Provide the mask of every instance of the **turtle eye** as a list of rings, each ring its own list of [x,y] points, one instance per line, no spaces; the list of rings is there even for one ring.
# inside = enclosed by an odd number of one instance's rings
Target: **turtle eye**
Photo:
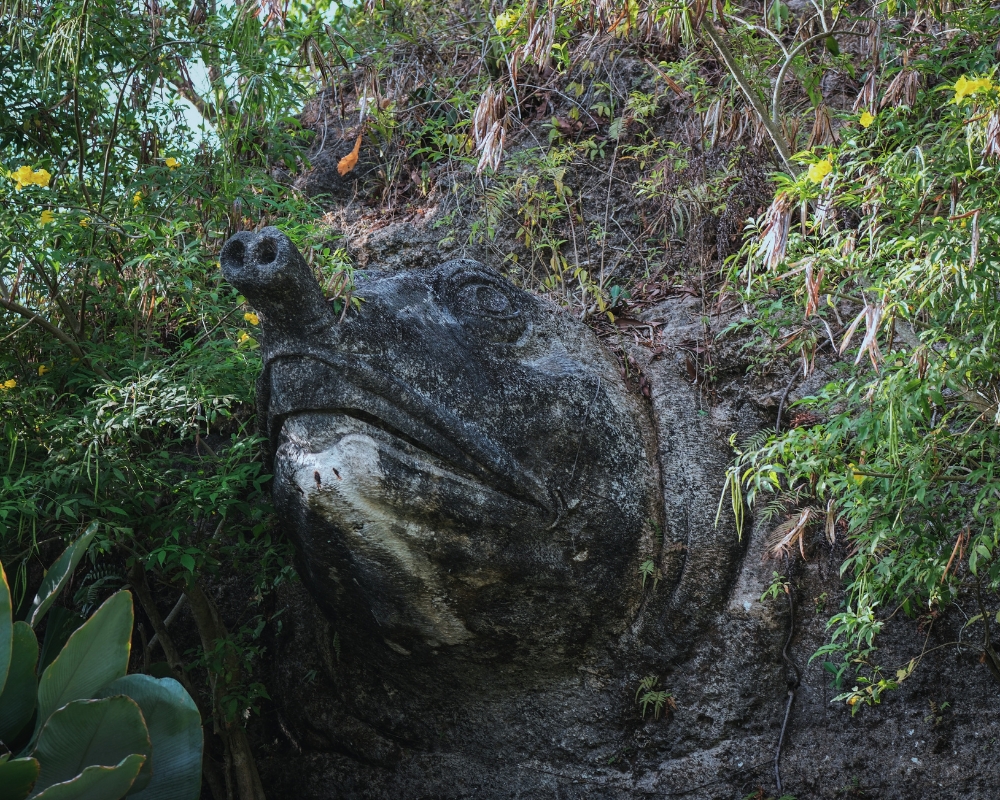
[[[491,282],[483,282],[476,281],[466,283],[460,287],[456,297],[460,312],[481,316],[506,319],[520,314],[513,307],[511,300],[501,287]]]
[[[467,272],[451,285],[449,306],[469,337],[475,340],[498,344],[508,344],[518,341],[526,328],[526,319],[522,311],[524,301],[518,289],[499,278],[476,272]]]

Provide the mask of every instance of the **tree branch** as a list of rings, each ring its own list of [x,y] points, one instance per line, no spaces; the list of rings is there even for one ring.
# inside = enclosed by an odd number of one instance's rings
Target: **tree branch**
[[[198,696],[188,677],[185,666],[180,656],[179,650],[168,633],[166,625],[158,610],[148,583],[145,570],[141,563],[136,562],[131,568],[129,576],[131,587],[150,621],[163,650],[170,668],[175,678],[184,688],[195,702]],[[217,764],[206,754],[203,760],[203,773],[215,800],[227,800],[226,782]],[[203,722],[207,715],[202,713]]]
[[[39,312],[35,312],[13,301],[0,297],[0,307],[19,315],[38,325],[55,338],[69,347],[75,356],[85,363],[99,375],[106,380],[110,380],[110,376],[104,369],[88,360],[78,344],[72,337],[60,328],[42,317]]]
[[[233,771],[238,796],[243,800],[266,800],[246,733],[239,718],[229,720],[221,704],[222,690],[217,679],[213,684],[215,712]],[[216,650],[219,641],[228,637],[228,633],[216,606],[193,576],[186,576],[184,590],[202,642],[203,651],[208,654]],[[240,664],[231,653],[226,656],[226,668],[235,683],[241,678]]]
[[[702,28],[711,40],[720,54],[731,75],[743,91],[761,122],[768,132],[787,170],[793,175],[797,173],[788,144],[783,135],[769,115],[763,102],[737,63],[734,57],[711,20],[706,14],[702,21]]]
[[[861,31],[850,31],[843,30],[825,32],[812,36],[803,41],[787,54],[785,60],[780,69],[776,80],[772,99],[771,122],[776,126],[780,124],[780,107],[781,89],[786,73],[794,58],[802,49],[810,44],[837,34],[842,35],[858,35],[863,36],[868,34]]]
[[[176,78],[168,78],[169,81],[183,98],[192,104],[202,117],[213,125],[217,124],[218,116],[218,112],[211,104],[207,102],[199,95],[190,82]]]

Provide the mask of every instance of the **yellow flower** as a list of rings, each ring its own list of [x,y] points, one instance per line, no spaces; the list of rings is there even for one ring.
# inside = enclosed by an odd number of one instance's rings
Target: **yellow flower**
[[[54,223],[55,217],[52,211],[48,210],[43,210],[40,217],[39,222],[40,226],[44,226],[51,223]]]
[[[26,166],[22,166],[17,170],[9,175],[16,182],[15,190],[19,191],[26,186],[34,184],[44,187],[48,185],[52,176],[46,169],[35,171],[30,167]]]
[[[989,91],[994,88],[990,77],[972,79],[970,80],[963,75],[956,82],[954,86],[955,95],[953,102],[960,103],[967,97],[980,92]]]
[[[86,228],[89,227],[90,222],[90,218],[82,218],[79,223],[80,227]]]
[[[496,17],[494,25],[497,32],[502,34],[514,26],[515,23],[519,20],[520,16],[514,9],[503,12]]]
[[[21,166],[20,168],[11,174],[10,178],[16,182],[16,190],[20,191],[24,186],[29,185],[32,181],[33,170],[27,166]]]
[[[243,319],[253,325],[259,325],[259,317],[254,313],[245,313]]]
[[[16,387],[17,383],[14,379],[9,379],[0,385],[4,390],[8,390],[12,389]]]
[[[180,166],[180,162],[176,158],[172,157],[165,158],[165,165],[171,169],[175,169],[176,167]]]
[[[251,337],[247,334],[249,333],[243,332],[238,339],[238,344],[243,344],[249,341]]]
[[[38,374],[39,376],[43,375],[51,369],[49,367],[43,364],[38,367]]]
[[[861,114],[859,121],[860,126],[866,129],[875,121],[875,117],[867,110]]]
[[[831,163],[827,158],[811,165],[808,170],[808,178],[813,182],[818,184],[822,182],[826,175],[832,172],[833,168]]]
[[[137,206],[141,201],[143,199],[143,195],[141,191],[137,191],[132,198],[132,202],[133,206]]]

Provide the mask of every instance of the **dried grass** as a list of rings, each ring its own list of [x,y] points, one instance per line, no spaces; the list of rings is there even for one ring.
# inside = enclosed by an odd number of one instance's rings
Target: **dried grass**
[[[480,159],[477,166],[477,174],[481,174],[488,165],[494,172],[498,169],[503,156],[506,134],[507,106],[506,99],[502,91],[498,90],[494,84],[490,84],[484,92],[473,116],[473,134]]]
[[[865,306],[853,321],[844,336],[840,349],[842,355],[847,348],[854,334],[863,320],[866,326],[866,332],[854,363],[859,364],[865,352],[868,352],[873,365],[877,369],[882,356],[877,340],[877,335],[885,309],[883,301],[873,307],[866,302]]]
[[[833,126],[829,108],[825,105],[820,105],[816,110],[813,128],[806,149],[810,149],[821,146],[834,145],[839,143],[840,138]]]
[[[807,561],[804,543],[804,534],[815,510],[811,507],[806,507],[796,516],[790,518],[773,529],[765,541],[765,557],[779,558],[785,556],[789,556],[797,544],[802,559]]]
[[[992,159],[1000,158],[1000,112],[994,112],[990,117],[986,130],[985,141],[983,152],[985,158]]]
[[[910,109],[914,106],[918,92],[923,82],[923,76],[917,71],[905,66],[896,76],[887,88],[879,107],[884,108],[888,106],[904,106]]]
[[[763,257],[764,266],[768,269],[772,269],[784,260],[787,245],[792,209],[794,205],[793,198],[786,192],[780,192],[775,197],[766,214],[760,252]]]

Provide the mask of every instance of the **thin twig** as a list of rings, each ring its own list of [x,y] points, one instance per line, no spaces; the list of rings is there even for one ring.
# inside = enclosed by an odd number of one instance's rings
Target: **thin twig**
[[[168,628],[180,613],[187,601],[187,596],[182,593],[174,606],[163,621],[163,627],[165,631]],[[155,632],[147,647],[150,651],[159,641],[159,634]]]
[[[780,433],[783,408],[793,384],[798,374],[797,368],[793,373],[788,383],[785,388],[778,405],[775,433]]]
[[[790,584],[786,587],[789,609],[789,625],[788,634],[782,652],[782,658],[792,669],[794,673],[794,681],[789,681],[788,696],[785,713],[774,757],[774,770],[778,794],[782,795],[782,786],[780,774],[780,758],[792,707],[797,689],[801,682],[801,674],[798,667],[789,654],[788,649],[794,634],[795,626],[795,611],[792,586]]]
[[[795,47],[787,56],[779,71],[774,87],[772,98],[772,104],[770,122],[775,127],[780,124],[780,105],[782,82],[794,58],[802,49],[810,44],[837,34],[842,35],[854,35],[865,36],[869,33],[858,31],[839,30],[820,33],[808,38]],[[769,133],[772,128],[768,127]]]
[[[36,312],[29,320],[6,336],[0,339],[0,343],[1,343],[14,336],[29,326],[40,317],[40,312]]]
[[[721,55],[724,62],[730,73],[746,96],[758,117],[770,136],[786,169],[793,175],[797,174],[797,170],[792,161],[792,155],[788,144],[783,135],[769,115],[760,97],[750,83],[710,19],[706,16],[702,22],[702,28],[711,40]]]
[[[616,163],[621,133],[619,129],[619,135],[615,141],[615,147],[610,167],[604,220],[602,234],[599,286],[603,288],[605,277],[605,261],[606,245],[608,237],[607,229],[610,210],[610,205],[612,186],[612,180]]]

